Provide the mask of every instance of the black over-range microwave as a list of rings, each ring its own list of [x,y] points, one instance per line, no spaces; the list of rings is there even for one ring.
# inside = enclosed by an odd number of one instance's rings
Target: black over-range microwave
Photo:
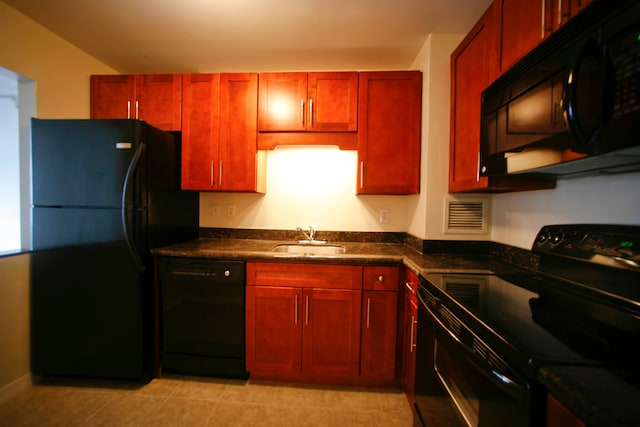
[[[627,172],[640,170],[640,3],[636,0],[595,0],[574,18],[546,39],[483,92],[482,103],[480,174],[484,176],[498,176],[524,174],[555,178]]]

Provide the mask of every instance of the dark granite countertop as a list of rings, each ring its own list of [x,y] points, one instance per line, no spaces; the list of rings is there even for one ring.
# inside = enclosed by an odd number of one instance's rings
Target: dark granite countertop
[[[640,389],[636,386],[629,384],[605,369],[597,367],[581,366],[559,366],[544,366],[537,372],[538,379],[549,391],[554,397],[589,427],[621,427],[640,426]]]
[[[199,238],[193,240],[159,248],[152,250],[152,254],[162,256],[243,260],[260,260],[300,262],[349,263],[369,264],[402,263],[418,275],[434,272],[494,273],[517,269],[509,264],[487,254],[423,254],[404,244],[394,243],[330,242],[345,246],[345,253],[337,255],[307,255],[271,252],[271,248],[279,244],[296,242],[252,239],[235,239]]]

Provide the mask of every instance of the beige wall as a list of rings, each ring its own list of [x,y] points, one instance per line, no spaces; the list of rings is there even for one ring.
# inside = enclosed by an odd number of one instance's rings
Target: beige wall
[[[37,82],[37,115],[41,118],[87,118],[89,114],[89,75],[94,74],[110,74],[116,71],[85,53],[0,1],[0,66],[8,69]]]
[[[43,118],[85,118],[89,116],[89,75],[94,74],[107,74],[117,72],[76,48],[0,1],[0,66],[36,81],[36,106],[37,116]],[[25,384],[29,376],[29,299],[28,255],[0,257],[0,401]]]

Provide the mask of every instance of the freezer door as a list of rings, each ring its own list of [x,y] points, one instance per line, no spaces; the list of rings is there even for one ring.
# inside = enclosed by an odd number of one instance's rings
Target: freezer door
[[[119,243],[108,243],[67,247],[33,252],[31,258],[31,366],[33,374],[117,378],[148,379],[151,373],[152,349],[152,295],[150,278],[139,274],[126,248]]]
[[[32,119],[33,206],[69,206],[114,207],[121,206],[123,185],[127,171],[145,131],[145,123],[135,120],[48,120]],[[135,196],[142,194],[142,182],[135,182],[136,191]],[[146,202],[139,200],[131,200],[126,203],[143,207]],[[145,162],[139,166],[143,172],[136,176],[144,176]]]

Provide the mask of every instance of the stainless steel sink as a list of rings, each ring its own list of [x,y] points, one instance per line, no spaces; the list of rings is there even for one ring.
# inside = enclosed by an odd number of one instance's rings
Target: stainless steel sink
[[[325,256],[343,254],[345,253],[345,246],[334,244],[312,244],[290,243],[278,244],[270,250],[273,252],[311,256],[323,255]]]

